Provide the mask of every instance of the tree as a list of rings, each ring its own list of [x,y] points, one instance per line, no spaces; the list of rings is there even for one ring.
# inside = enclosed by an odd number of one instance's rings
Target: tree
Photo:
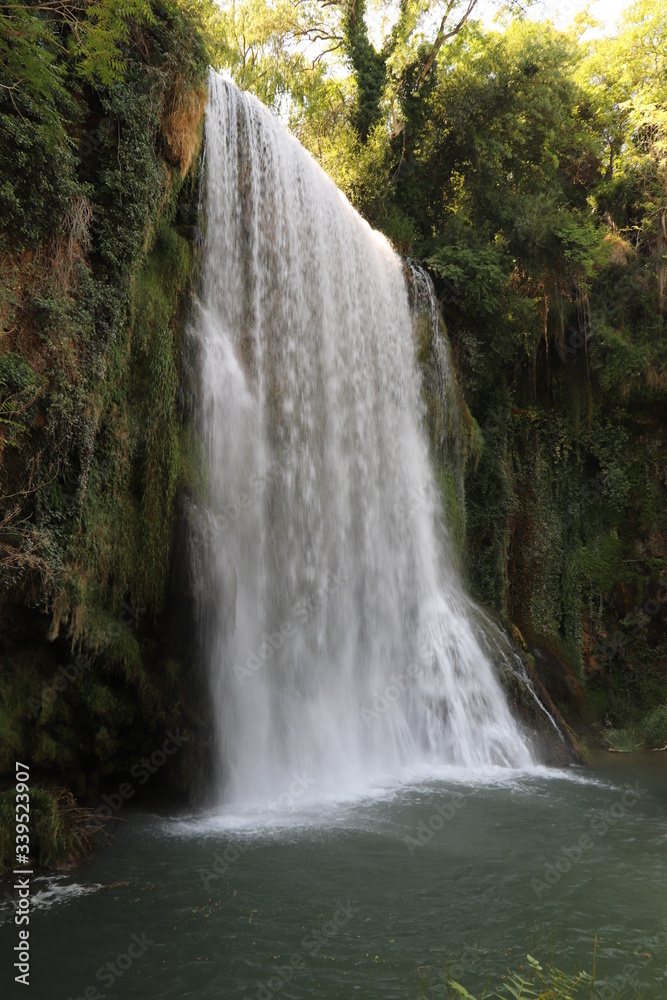
[[[218,47],[219,65],[230,70],[241,87],[251,89],[270,105],[286,98],[307,104],[310,90],[321,86],[323,78],[341,78],[350,71],[357,93],[348,117],[360,140],[365,142],[376,124],[390,119],[393,132],[401,130],[401,104],[407,85],[418,90],[433,70],[437,55],[445,41],[456,36],[478,5],[476,0],[385,0],[378,10],[391,25],[377,48],[372,42],[367,22],[366,0],[280,0],[276,3],[265,0],[242,0],[231,4],[223,13],[225,42]]]
[[[604,135],[608,148],[606,179],[595,194],[598,210],[607,214],[614,228],[642,254],[651,260],[655,271],[660,312],[664,312],[667,304],[667,10],[656,0],[640,0],[626,11],[619,36],[595,43],[581,69],[582,78],[592,94],[605,123]]]

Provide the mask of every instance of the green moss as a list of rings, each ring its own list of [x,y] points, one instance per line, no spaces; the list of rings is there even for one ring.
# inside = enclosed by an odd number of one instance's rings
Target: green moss
[[[180,492],[188,493],[201,499],[206,496],[208,479],[205,452],[203,442],[191,423],[186,423],[182,428],[179,439],[179,462],[177,487]]]
[[[127,595],[145,613],[157,614],[163,606],[169,571],[176,491],[183,478],[182,442],[195,432],[185,430],[178,400],[181,347],[180,334],[184,297],[188,289],[193,260],[190,245],[167,218],[175,213],[179,201],[175,194],[158,226],[151,250],[132,281],[128,326],[110,354],[110,376],[100,390],[97,404],[100,410],[96,448],[88,475],[88,487],[75,544],[79,560],[97,577],[81,601],[89,606],[108,604],[117,611]]]
[[[26,361],[20,354],[9,351],[0,355],[0,435],[6,444],[17,447],[17,436],[28,429],[31,412],[39,393],[39,381]]]
[[[455,471],[449,464],[443,464],[438,471],[438,480],[449,536],[459,563],[464,553],[466,532],[466,523],[465,500],[462,481],[456,482]]]

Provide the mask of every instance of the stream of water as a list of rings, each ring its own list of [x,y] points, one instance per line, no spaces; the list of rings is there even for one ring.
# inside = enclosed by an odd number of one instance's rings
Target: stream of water
[[[206,579],[210,638],[207,654],[218,729],[217,799],[226,802],[263,802],[305,769],[323,789],[346,793],[362,780],[430,760],[465,766],[529,767],[535,758],[529,740],[517,725],[472,623],[471,608],[456,577],[430,465],[414,343],[414,318],[403,261],[359,216],[316,163],[259,102],[213,72],[206,123],[205,237],[201,305],[192,331],[199,357],[201,426],[207,449],[210,496],[200,578]],[[412,275],[416,293],[430,283]]]

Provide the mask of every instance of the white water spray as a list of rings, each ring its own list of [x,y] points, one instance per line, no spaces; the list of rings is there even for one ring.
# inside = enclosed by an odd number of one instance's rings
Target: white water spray
[[[217,613],[209,653],[215,713],[219,723],[219,787],[229,801],[268,801],[304,779],[312,790],[346,789],[366,776],[399,772],[403,766],[433,759],[463,766],[531,766],[532,755],[511,714],[496,676],[473,631],[468,603],[452,570],[429,461],[413,342],[413,326],[402,263],[385,240],[358,216],[330,179],[258,101],[212,73],[206,128],[206,220],[203,302],[196,331],[201,367],[202,419],[207,448],[210,496],[209,573]],[[228,606],[235,591],[235,628],[222,609]]]

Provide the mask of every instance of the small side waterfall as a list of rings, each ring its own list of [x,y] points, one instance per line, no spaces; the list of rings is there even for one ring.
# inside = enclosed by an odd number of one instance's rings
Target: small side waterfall
[[[355,212],[323,171],[258,101],[212,73],[206,128],[206,227],[202,302],[195,330],[200,361],[201,417],[207,450],[210,503],[207,562],[208,604],[216,609],[209,646],[211,682],[219,728],[219,787],[226,800],[268,802],[302,779],[318,790],[347,788],[361,778],[429,759],[465,766],[531,766],[532,753],[511,714],[498,681],[472,625],[469,604],[452,569],[428,457],[413,339],[413,324],[401,259]],[[235,599],[235,622],[225,611]]]

